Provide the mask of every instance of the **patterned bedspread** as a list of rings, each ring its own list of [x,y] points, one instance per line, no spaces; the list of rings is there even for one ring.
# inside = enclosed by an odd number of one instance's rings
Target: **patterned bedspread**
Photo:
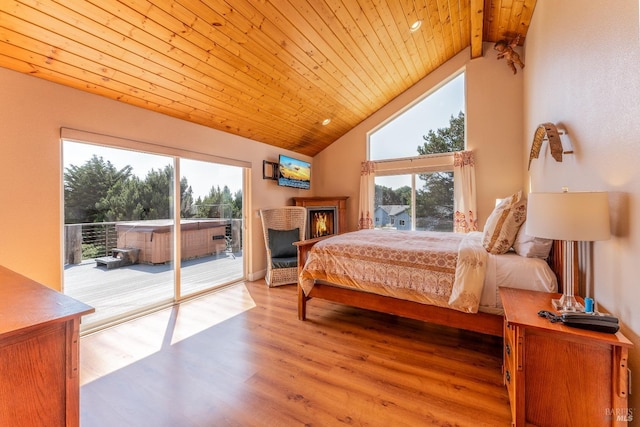
[[[308,295],[317,279],[341,286],[393,297],[475,313],[478,309],[485,273],[487,254],[481,243],[481,233],[477,232],[465,234],[438,232],[383,230],[362,230],[335,236],[317,243],[310,252],[299,278],[301,286]]]

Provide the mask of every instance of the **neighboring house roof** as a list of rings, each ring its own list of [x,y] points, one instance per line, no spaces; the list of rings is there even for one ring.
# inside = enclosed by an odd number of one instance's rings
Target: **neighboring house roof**
[[[384,211],[390,216],[396,216],[402,213],[410,208],[410,206],[408,205],[380,205],[379,204],[378,209],[382,209]]]

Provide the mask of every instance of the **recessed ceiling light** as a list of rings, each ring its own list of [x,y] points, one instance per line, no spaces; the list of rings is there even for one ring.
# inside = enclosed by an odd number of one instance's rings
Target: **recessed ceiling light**
[[[421,20],[416,20],[410,27],[410,31],[413,32],[417,31],[421,26],[422,22]]]
[[[324,120],[323,119],[322,124],[324,126],[326,126],[331,123],[331,120],[332,119],[328,118]]]

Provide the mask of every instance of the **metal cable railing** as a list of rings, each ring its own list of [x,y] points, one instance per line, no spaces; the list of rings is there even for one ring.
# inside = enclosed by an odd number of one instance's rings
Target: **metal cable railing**
[[[97,223],[65,224],[64,230],[65,246],[65,264],[78,264],[85,260],[111,255],[113,249],[117,248],[117,244],[118,237],[116,229],[116,222],[103,222]],[[233,246],[233,250],[240,250],[242,238],[241,234],[242,220],[229,220],[229,223],[225,225],[225,232],[223,237],[226,241],[229,248]]]

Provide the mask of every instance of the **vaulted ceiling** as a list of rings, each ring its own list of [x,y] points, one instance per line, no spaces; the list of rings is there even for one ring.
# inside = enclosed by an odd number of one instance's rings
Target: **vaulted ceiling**
[[[137,106],[304,154],[313,156],[453,56],[470,46],[471,57],[483,56],[482,41],[493,42],[520,34],[523,43],[537,0],[150,0],[1,0],[0,5],[0,66]],[[420,19],[422,26],[411,32],[411,25]]]

